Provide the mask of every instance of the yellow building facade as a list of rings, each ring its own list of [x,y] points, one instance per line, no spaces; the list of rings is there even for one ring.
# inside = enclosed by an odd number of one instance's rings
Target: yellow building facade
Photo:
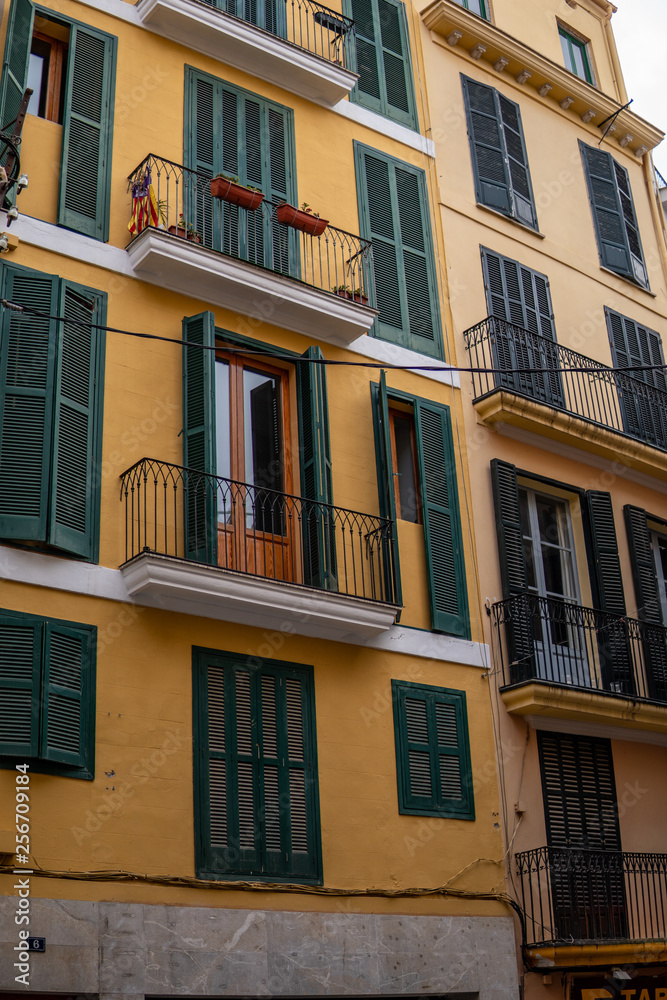
[[[440,995],[514,1000],[519,995],[511,901],[506,893],[485,615],[479,592],[471,517],[482,466],[468,455],[469,397],[455,366],[465,356],[447,299],[447,228],[466,224],[440,205],[439,148],[425,83],[440,57],[420,11],[393,0],[340,7],[270,2],[236,7],[196,0],[57,0],[45,6],[14,0],[3,11],[4,65],[0,98],[13,215],[2,260],[0,518],[0,707],[2,899],[0,992],[66,996]],[[13,125],[28,87],[33,91],[21,130]]]
[[[665,446],[665,225],[649,155],[663,134],[632,112],[610,28],[614,7],[605,0],[457,3],[439,0],[420,11],[452,320],[457,356],[474,370],[461,387],[481,599],[486,607],[508,888],[524,913],[516,922],[518,963],[525,997],[629,997],[644,1000],[665,994],[665,952],[663,782],[665,751]]]

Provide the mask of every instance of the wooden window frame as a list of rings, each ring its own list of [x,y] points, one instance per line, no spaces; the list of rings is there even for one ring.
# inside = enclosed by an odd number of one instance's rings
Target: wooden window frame
[[[61,99],[64,75],[67,70],[67,58],[69,46],[68,42],[63,41],[42,31],[34,30],[32,38],[40,41],[48,45],[50,50],[47,71],[46,101],[43,115],[39,114],[36,116],[60,125],[63,125],[63,111]]]
[[[566,61],[565,68],[580,79],[583,79],[595,87],[595,81],[588,47],[589,45],[588,41],[576,35],[573,31],[562,24],[558,22],[558,30],[562,50],[562,40],[566,41],[568,46],[569,60],[569,66]],[[572,48],[576,48],[581,52],[584,65],[585,75],[582,77],[576,70],[576,64],[572,55]]]
[[[394,472],[394,485],[393,483],[397,519],[402,519],[401,514],[400,486],[399,481],[397,448],[396,444],[395,421],[397,417],[401,419],[409,419],[410,444],[414,483],[417,519],[409,523],[423,524],[421,495],[419,487],[419,473],[417,453],[417,445],[414,414],[413,410],[407,407],[401,408],[395,405],[389,407],[389,415],[392,461]]]

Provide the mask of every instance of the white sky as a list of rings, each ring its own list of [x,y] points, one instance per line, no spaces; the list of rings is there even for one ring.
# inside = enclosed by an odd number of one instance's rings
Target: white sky
[[[667,133],[667,0],[613,0],[619,11],[611,19],[629,98],[633,98],[632,111]],[[653,151],[654,164],[667,180],[667,139]]]

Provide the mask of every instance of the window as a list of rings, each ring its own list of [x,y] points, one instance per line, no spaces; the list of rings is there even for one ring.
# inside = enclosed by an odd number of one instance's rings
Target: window
[[[209,177],[221,172],[239,178],[240,183],[261,190],[269,201],[296,203],[296,173],[293,131],[293,111],[186,66],[185,139],[184,159],[187,167]],[[270,213],[261,209],[255,212],[244,212],[224,201],[212,208],[212,199],[202,196],[198,189],[186,192],[184,196],[190,199],[189,215],[205,243],[245,260],[298,277],[298,256],[293,230],[271,223]]]
[[[623,875],[617,864],[607,864],[595,855],[604,852],[621,852],[621,846],[615,781],[610,740],[537,731],[548,847],[550,856],[550,882],[554,920],[555,940],[584,940],[592,938],[624,938],[627,934],[626,909]]]
[[[94,561],[97,557],[99,528],[99,474],[101,445],[104,355],[105,336],[92,325],[106,323],[106,295],[55,276],[12,265],[3,265],[1,274],[3,298],[52,317],[64,316],[65,322],[3,309],[0,348],[0,539],[43,544]]]
[[[45,18],[38,18],[39,24],[43,30],[37,30],[37,22],[33,35],[29,61],[27,86],[33,90],[26,112],[63,125],[67,58],[70,31],[68,27],[56,23]]]
[[[559,25],[559,34],[565,67],[579,77],[592,84],[594,80],[591,70],[587,43],[573,35]]]
[[[373,276],[379,317],[373,329],[373,335],[425,354],[442,357],[442,341],[437,284],[424,171],[355,142],[357,181],[361,235],[373,241]]]
[[[627,614],[611,494],[595,490],[583,491],[564,484],[546,483],[543,491],[533,487],[537,477],[518,472],[514,465],[494,459],[491,464],[499,555],[504,601],[514,602],[508,609],[513,620],[506,631],[512,668],[512,684],[536,677],[582,687],[598,686],[598,669],[605,689],[620,694],[634,693],[631,655],[622,629],[609,630],[594,656],[587,646],[587,629],[574,611],[564,605],[578,605],[581,582],[577,572],[572,534],[572,504],[581,514],[593,607],[621,619]]]
[[[417,449],[414,416],[406,406],[405,411],[390,407],[388,416],[390,429],[392,466],[394,470],[394,495],[397,518],[415,523],[421,523],[421,501],[418,484]]]
[[[664,629],[667,624],[667,536],[665,522],[651,518],[644,509],[626,505],[624,510],[637,606],[636,614],[646,625],[643,630],[643,645],[647,668],[647,678],[650,696],[663,702],[667,701],[667,647]]]
[[[626,368],[638,364],[639,369],[616,377],[623,426],[628,434],[661,448],[667,448],[667,414],[664,401],[667,397],[667,375],[661,368],[640,370],[642,366],[665,365],[661,339],[658,333],[606,307],[605,311],[614,367]],[[636,383],[645,383],[647,389]]]
[[[4,71],[0,85],[0,120],[4,123],[14,120],[29,79],[39,86],[39,103],[36,113],[55,122],[62,121],[63,135],[57,224],[102,241],[108,240],[116,45],[115,37],[78,22],[55,15],[38,17],[39,31],[34,33],[35,5],[29,0],[13,0],[10,10],[5,49]]]
[[[584,164],[601,265],[635,282],[645,288],[649,287],[628,173],[609,153],[586,145],[579,141]]]
[[[268,661],[256,668],[256,658],[196,649],[194,653],[194,702],[196,866],[198,877],[251,876],[278,880],[320,881],[321,873],[314,706],[312,668]]]
[[[356,31],[356,51],[357,71],[361,77],[350,95],[351,100],[412,129],[418,129],[410,56],[409,37],[404,3],[399,0],[345,0],[343,11],[354,19]]]
[[[272,362],[270,356],[275,348],[222,332],[217,343],[214,316],[209,312],[183,320],[183,340],[209,346],[212,350],[184,349],[184,467],[222,478],[213,488],[189,490],[186,515],[186,548],[189,559],[333,590],[337,589],[335,538],[332,525],[327,525],[323,505],[333,505],[333,498],[325,367],[315,362],[323,357],[319,348],[310,348],[301,356],[294,354],[294,364]],[[296,466],[293,458],[298,453],[302,507],[286,509]],[[289,411],[292,386],[297,410],[298,442],[291,442]],[[251,347],[255,356],[248,360],[224,351],[224,343]],[[303,530],[300,539],[294,533],[300,524]]]
[[[462,76],[477,202],[536,230],[537,220],[519,106],[494,89],[469,78]]]
[[[454,0],[466,9],[480,16],[485,19],[489,19],[488,0]]]
[[[481,248],[483,271],[488,313],[498,321],[493,324],[494,335],[493,342],[494,362],[497,368],[507,370],[507,374],[500,375],[496,383],[553,406],[563,407],[564,401],[561,378],[557,371],[546,373],[542,369],[559,367],[558,355],[547,341],[555,341],[555,327],[548,278],[509,258],[504,257],[485,248]]]
[[[400,814],[431,815],[471,820],[475,819],[465,692],[430,686],[392,680],[397,766],[399,809]]]
[[[423,522],[432,629],[466,638],[470,638],[465,567],[458,499],[456,471],[449,408],[427,400],[409,397],[402,393],[387,388],[383,372],[379,386],[371,384],[376,444],[376,454],[381,515],[395,520],[397,516],[410,521],[416,516]],[[401,486],[395,487],[394,460],[403,461],[403,469],[413,457],[401,449],[396,439],[396,411],[392,422],[390,411],[397,402],[402,405],[401,418],[407,408],[417,461],[417,482],[408,492],[418,499],[416,505],[411,496],[401,498]],[[397,551],[393,563],[398,566]]]
[[[34,771],[89,779],[93,778],[94,746],[95,651],[96,627],[3,610],[0,614],[0,756],[18,758],[28,763]]]

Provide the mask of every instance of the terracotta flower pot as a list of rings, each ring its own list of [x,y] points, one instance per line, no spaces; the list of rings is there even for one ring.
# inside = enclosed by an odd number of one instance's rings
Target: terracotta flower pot
[[[188,232],[184,227],[172,225],[168,227],[168,232],[173,235],[176,235],[181,238],[197,244],[201,244],[201,236],[197,233]]]
[[[338,289],[335,293],[341,297],[349,299],[364,305],[368,305],[368,297],[359,291],[354,292],[343,289]]]
[[[308,212],[300,210],[293,206],[286,203],[281,203],[276,210],[276,217],[278,222],[286,225],[313,236],[319,236],[323,233],[327,226],[329,221],[318,217]]]
[[[215,177],[210,180],[210,188],[212,197],[217,198],[251,211],[256,211],[265,196],[260,192],[253,191],[224,177]]]

